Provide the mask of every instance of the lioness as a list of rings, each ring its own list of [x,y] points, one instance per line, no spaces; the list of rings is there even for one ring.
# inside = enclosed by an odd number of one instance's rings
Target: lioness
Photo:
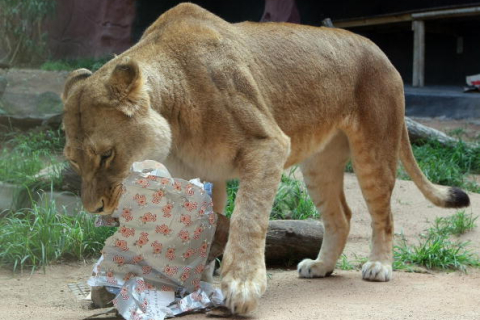
[[[351,159],[372,219],[372,249],[369,261],[363,265],[362,276],[364,280],[389,281],[392,277],[392,246],[393,224],[390,201],[395,182],[397,163],[400,158],[409,175],[424,195],[438,207],[461,207],[470,205],[468,196],[459,189],[433,186],[420,171],[413,156],[404,119],[404,91],[401,77],[380,49],[369,40],[344,30],[277,23],[229,23],[193,4],[180,4],[162,15],[146,31],[138,43],[94,73],[84,69],[73,71],[66,83],[63,95],[65,104],[64,125],[67,139],[64,154],[82,177],[82,200],[86,209],[101,215],[114,211],[120,191],[120,184],[134,161],[150,159],[164,162],[175,177],[190,178],[198,177],[214,182],[214,210],[223,211],[226,197],[225,180],[239,178],[240,185],[231,222],[230,234],[222,262],[222,287],[228,307],[236,314],[246,314],[255,308],[261,295],[265,292],[267,279],[264,258],[265,237],[272,203],[283,169],[299,163],[311,197],[322,215],[325,228],[323,244],[317,259],[305,259],[298,266],[299,277],[324,277],[331,274],[346,242],[351,214],[343,190],[343,174],[346,162]]]

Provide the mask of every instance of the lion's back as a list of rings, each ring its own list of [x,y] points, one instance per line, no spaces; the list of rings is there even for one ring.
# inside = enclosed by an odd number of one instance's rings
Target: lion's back
[[[222,110],[230,104],[236,105],[230,97],[239,93],[243,99],[247,97],[253,101],[263,101],[271,108],[278,123],[283,127],[282,121],[289,121],[282,115],[289,114],[295,117],[295,113],[313,112],[311,119],[326,118],[334,118],[348,106],[353,106],[359,92],[369,91],[371,87],[377,87],[376,91],[382,91],[382,86],[395,82],[399,88],[403,85],[398,73],[383,52],[371,41],[363,37],[342,29],[308,26],[285,23],[263,23],[247,22],[231,24],[195,4],[181,4],[166,12],[149,28],[140,41],[153,49],[150,55],[157,55],[161,52],[180,69],[189,87],[188,93],[193,101],[209,101],[208,108],[213,108],[214,100],[219,103],[218,110]]]

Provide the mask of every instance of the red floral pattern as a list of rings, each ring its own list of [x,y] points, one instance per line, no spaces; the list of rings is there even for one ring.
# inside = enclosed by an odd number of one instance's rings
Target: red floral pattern
[[[184,241],[184,243],[189,241],[190,239],[190,235],[188,231],[186,230],[181,230],[178,235],[182,241],[183,243]]]
[[[188,227],[191,223],[192,222],[191,220],[191,216],[188,214],[182,214],[180,218],[180,222],[184,224],[184,225]]]
[[[175,258],[175,253],[176,249],[174,248],[168,248],[165,255],[167,259],[172,260],[176,259]]]
[[[133,228],[128,228],[124,225],[120,227],[119,230],[122,235],[123,236],[127,238],[131,236],[133,237],[135,234],[135,229]]]
[[[123,218],[128,222],[132,220],[133,220],[132,210],[128,208],[124,208],[121,216]]]
[[[159,204],[165,195],[165,192],[163,190],[159,190],[154,193],[153,194],[152,199],[152,203],[155,204]]]
[[[150,213],[152,212],[148,212],[146,213],[140,217],[140,220],[144,223],[151,222],[155,222],[157,219],[157,215],[155,214]]]
[[[136,183],[144,188],[148,187],[150,184],[149,185],[149,180],[147,179],[141,178],[137,180]]]
[[[216,220],[212,210],[210,198],[200,189],[192,183],[178,179],[164,178],[136,173],[132,173],[125,181],[122,189],[124,193],[120,199],[118,212],[120,225],[117,232],[102,251],[104,258],[96,270],[104,277],[104,281],[110,284],[121,285],[127,281],[141,277],[147,281],[134,286],[140,291],[153,290],[173,291],[177,288],[170,285],[172,280],[182,283],[184,287],[191,291],[199,287],[201,275],[204,271],[207,252],[215,231],[210,225],[214,225]],[[136,303],[141,310],[148,307],[148,301],[142,299]],[[115,301],[121,304],[123,296],[128,297],[123,288],[120,294]],[[168,284],[162,285],[162,279],[168,280]],[[200,294],[197,299],[202,299]]]
[[[127,251],[129,250],[127,241],[123,240],[120,240],[118,238],[115,242],[115,246],[119,248],[119,249],[123,251]]]
[[[156,226],[156,230],[155,228],[156,233],[160,233],[164,235],[168,235],[173,231],[165,224],[163,224],[159,226]]]
[[[164,268],[164,272],[169,276],[173,276],[178,273],[178,267],[176,266],[171,266],[167,264]]]
[[[137,202],[138,206],[145,206],[147,203],[146,197],[145,195],[141,195],[137,193],[134,197],[133,199]]]
[[[123,256],[115,255],[113,258],[113,262],[115,262],[119,267],[124,265],[125,263],[125,258]]]
[[[163,214],[164,212],[163,217],[168,218],[169,218],[173,215],[171,213],[174,206],[172,205],[174,204],[168,203],[162,208]]]
[[[154,241],[151,245],[151,246],[153,249],[153,254],[160,254],[162,252],[163,246],[162,244],[157,241]]]
[[[148,233],[144,232],[142,232],[140,238],[136,241],[135,245],[141,248],[141,247],[148,243],[149,239],[148,238]]]
[[[190,212],[197,209],[198,206],[196,202],[192,202],[188,201],[184,203],[184,208],[188,211]]]

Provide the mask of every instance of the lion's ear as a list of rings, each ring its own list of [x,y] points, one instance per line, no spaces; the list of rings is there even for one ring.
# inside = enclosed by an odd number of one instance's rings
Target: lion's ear
[[[69,93],[74,85],[78,83],[80,81],[85,79],[89,77],[92,73],[89,69],[82,68],[71,72],[68,77],[65,83],[64,88],[62,95],[62,100],[65,102],[68,97]]]
[[[108,84],[111,94],[111,98],[118,108],[128,116],[133,116],[138,111],[145,107],[148,107],[148,97],[140,68],[137,62],[128,58],[126,58],[115,67],[109,79]]]

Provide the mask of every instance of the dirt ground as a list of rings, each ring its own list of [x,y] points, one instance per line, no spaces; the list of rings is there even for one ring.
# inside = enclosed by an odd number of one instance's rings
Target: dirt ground
[[[261,300],[261,305],[252,318],[257,319],[287,320],[296,319],[480,319],[480,270],[471,270],[466,274],[458,272],[407,273],[398,271],[394,273],[394,279],[388,283],[373,283],[362,281],[360,271],[347,271],[337,270],[332,277],[324,279],[298,279],[295,271],[269,270],[270,277],[268,290]],[[47,268],[46,273],[40,271],[32,275],[12,275],[8,270],[0,270],[0,320],[14,319],[43,320],[80,320],[99,311],[84,309],[66,285],[70,283],[85,282],[88,278],[94,261],[62,265],[57,265]],[[451,215],[457,211],[436,208],[423,198],[416,187],[409,181],[397,181],[392,201],[397,235],[402,232],[408,240],[414,242],[436,217]],[[347,198],[353,212],[352,227],[345,253],[352,259],[355,255],[359,257],[367,256],[369,251],[370,219],[355,177],[347,173],[345,181]],[[471,240],[471,249],[480,255],[480,227],[462,236],[460,240]],[[480,206],[480,194],[470,194],[473,206],[466,211],[478,214]],[[204,313],[182,317],[187,320],[206,319]]]

